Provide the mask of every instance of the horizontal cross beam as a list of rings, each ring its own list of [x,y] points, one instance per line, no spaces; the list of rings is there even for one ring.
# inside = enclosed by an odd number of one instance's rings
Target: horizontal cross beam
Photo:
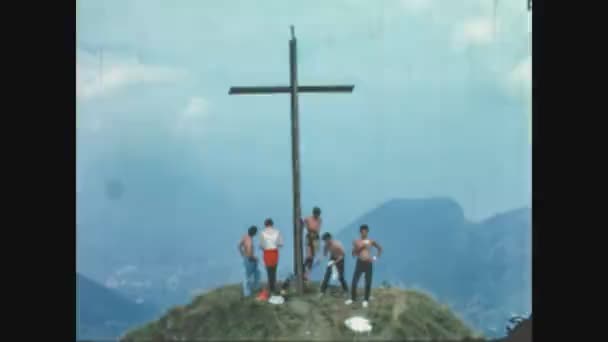
[[[231,87],[229,91],[229,95],[250,94],[261,94],[284,93],[291,93],[291,86],[254,86],[252,87]],[[354,88],[354,85],[332,85],[330,86],[298,86],[297,89],[299,93],[321,93],[325,92],[329,93],[344,92],[352,92]]]

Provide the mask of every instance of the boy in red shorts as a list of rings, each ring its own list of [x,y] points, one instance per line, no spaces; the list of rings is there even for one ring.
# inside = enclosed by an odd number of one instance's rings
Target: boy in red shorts
[[[276,280],[276,274],[279,257],[279,248],[283,246],[283,239],[279,230],[273,227],[273,220],[269,218],[264,221],[265,226],[260,235],[260,246],[263,251],[263,258],[267,273],[269,290],[271,294],[275,292]]]

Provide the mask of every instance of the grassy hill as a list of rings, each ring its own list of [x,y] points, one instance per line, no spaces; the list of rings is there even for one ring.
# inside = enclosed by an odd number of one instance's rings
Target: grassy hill
[[[242,298],[240,285],[232,285],[216,289],[198,297],[189,305],[174,308],[160,319],[130,332],[121,338],[121,341],[214,340],[351,340],[359,338],[344,325],[345,319],[357,315],[368,318],[372,323],[373,329],[369,336],[365,335],[365,340],[410,339],[439,340],[474,340],[475,333],[468,327],[445,306],[439,304],[426,295],[418,292],[391,288],[373,289],[369,308],[363,309],[359,302],[349,306],[344,305],[344,296],[340,295],[337,288],[331,287],[323,298],[318,295],[318,283],[307,288],[305,295],[297,296],[292,293],[288,294],[286,302],[281,305],[274,305],[264,302],[258,302],[251,298]]]

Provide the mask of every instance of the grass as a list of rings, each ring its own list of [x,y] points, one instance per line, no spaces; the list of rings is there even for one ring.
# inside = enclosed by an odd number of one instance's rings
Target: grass
[[[127,333],[120,341],[215,340],[266,340],[270,341],[291,340],[386,340],[390,339],[443,340],[482,340],[445,306],[439,304],[427,295],[418,292],[391,288],[373,289],[369,307],[364,310],[359,302],[347,307],[344,303],[345,298],[338,288],[330,287],[327,294],[321,299],[318,295],[318,284],[310,284],[302,297],[289,292],[286,302],[282,305],[274,305],[256,301],[252,298],[242,298],[240,285],[232,285],[219,288],[197,297],[187,306],[175,307],[160,319]],[[364,316],[372,322],[373,330],[369,335],[361,336],[354,333],[344,326],[344,320],[355,315]]]

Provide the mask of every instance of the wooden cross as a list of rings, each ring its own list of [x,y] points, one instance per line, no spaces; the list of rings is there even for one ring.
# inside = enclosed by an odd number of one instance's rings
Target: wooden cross
[[[287,86],[262,86],[240,87],[231,87],[229,91],[229,95],[245,95],[266,94],[289,93],[291,98],[291,133],[292,155],[293,197],[293,222],[294,244],[294,271],[296,282],[296,290],[298,294],[303,294],[303,267],[302,229],[301,218],[300,189],[299,135],[298,102],[298,93],[326,93],[353,92],[354,85],[303,86],[298,85],[297,72],[297,59],[296,40],[293,26],[291,26],[291,38],[289,42],[290,72],[290,84]]]

